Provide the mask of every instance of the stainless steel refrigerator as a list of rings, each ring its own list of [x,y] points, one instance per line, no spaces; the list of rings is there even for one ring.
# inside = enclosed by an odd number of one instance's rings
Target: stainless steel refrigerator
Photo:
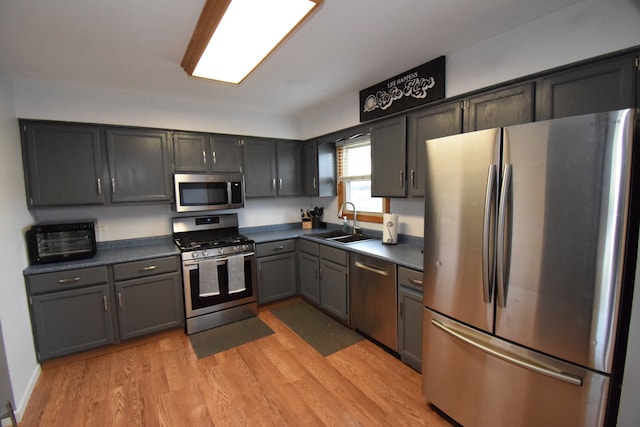
[[[623,372],[618,360],[625,349],[629,302],[624,300],[632,287],[638,229],[636,215],[631,215],[632,152],[636,110],[622,110],[480,131],[427,141],[424,249],[423,397],[464,426],[600,426],[617,411],[615,396]]]

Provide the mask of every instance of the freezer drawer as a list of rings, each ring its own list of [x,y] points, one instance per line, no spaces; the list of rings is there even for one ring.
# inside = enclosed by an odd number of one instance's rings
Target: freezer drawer
[[[540,354],[495,338],[425,309],[423,320],[423,397],[465,427],[480,426],[541,426],[545,425],[570,426],[600,426],[603,422],[609,384],[609,377]]]

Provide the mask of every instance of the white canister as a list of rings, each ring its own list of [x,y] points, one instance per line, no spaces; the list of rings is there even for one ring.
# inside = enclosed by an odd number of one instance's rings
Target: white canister
[[[386,213],[383,216],[383,233],[382,244],[397,244],[398,226],[398,214]]]

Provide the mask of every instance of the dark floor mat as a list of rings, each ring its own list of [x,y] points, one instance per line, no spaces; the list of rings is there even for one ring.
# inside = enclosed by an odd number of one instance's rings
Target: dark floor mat
[[[199,359],[212,355],[272,334],[275,332],[257,317],[252,317],[244,320],[221,326],[201,332],[189,335],[189,339],[196,354]]]

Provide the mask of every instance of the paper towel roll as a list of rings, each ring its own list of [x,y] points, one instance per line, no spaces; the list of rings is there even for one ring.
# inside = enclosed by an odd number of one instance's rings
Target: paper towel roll
[[[383,216],[383,235],[382,242],[385,244],[397,244],[398,224],[398,214],[386,213]]]

